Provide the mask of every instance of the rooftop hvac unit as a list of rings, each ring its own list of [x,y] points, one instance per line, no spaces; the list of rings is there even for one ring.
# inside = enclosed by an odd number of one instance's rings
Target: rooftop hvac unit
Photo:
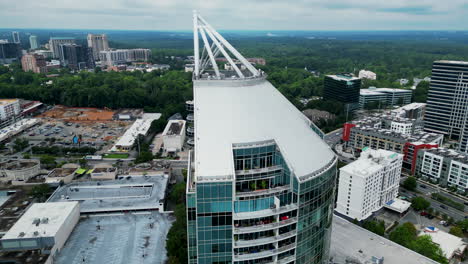
[[[40,218],[34,218],[33,223],[31,224],[38,226],[40,223]]]
[[[38,231],[34,231],[33,235],[36,236],[40,235],[39,234],[39,232]]]
[[[43,224],[47,224],[49,222],[49,218],[45,217],[41,219],[41,223]]]
[[[25,232],[20,232],[18,237],[24,237],[25,236]]]

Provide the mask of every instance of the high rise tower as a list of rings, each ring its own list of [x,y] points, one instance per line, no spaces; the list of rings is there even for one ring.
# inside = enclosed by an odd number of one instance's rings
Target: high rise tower
[[[99,52],[109,50],[109,46],[107,36],[106,34],[88,34],[87,39],[88,47],[92,49],[93,56],[94,60],[99,60]]]
[[[18,44],[20,43],[20,39],[19,32],[15,31],[12,32],[13,43],[17,43]]]
[[[37,37],[38,36],[32,35],[29,38],[30,44],[30,48],[33,50],[38,48],[39,47]]]
[[[436,61],[433,65],[431,82],[427,100],[427,107],[424,119],[425,123],[425,130],[438,133],[445,134],[450,138],[459,141],[458,151],[468,153],[468,104],[467,100],[468,96],[468,62],[456,61]]]
[[[312,128],[313,124],[282,95],[266,78],[265,74],[254,67],[198,14],[194,12],[194,30],[195,62],[193,77],[194,89],[194,129],[195,149],[190,153],[187,183],[188,252],[190,263],[324,263],[328,258],[335,186],[337,159],[331,150]],[[215,58],[221,54],[231,66],[229,71],[223,71],[218,66]],[[203,45],[200,49],[200,37]]]

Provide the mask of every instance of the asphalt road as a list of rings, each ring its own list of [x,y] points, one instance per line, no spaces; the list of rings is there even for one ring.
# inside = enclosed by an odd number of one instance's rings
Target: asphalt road
[[[416,196],[421,196],[423,197],[431,203],[431,207],[435,210],[440,212],[441,214],[445,214],[455,219],[456,221],[465,219],[465,217],[468,217],[468,213],[460,211],[449,206],[441,203],[433,199],[427,194],[423,194],[423,195],[400,188],[400,195],[408,197],[410,199]],[[444,206],[446,208],[444,208],[440,206]]]
[[[342,132],[343,128],[336,130],[329,133],[324,136],[324,140],[329,146],[333,148],[340,140],[342,136]]]

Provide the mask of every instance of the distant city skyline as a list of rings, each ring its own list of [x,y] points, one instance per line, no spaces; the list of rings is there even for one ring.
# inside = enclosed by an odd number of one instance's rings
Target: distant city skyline
[[[468,22],[468,3],[464,0],[451,0],[449,6],[445,1],[431,0],[402,0],[388,1],[354,0],[297,0],[293,3],[285,1],[245,0],[232,1],[220,0],[191,1],[175,0],[168,1],[158,0],[124,0],[112,1],[108,0],[94,1],[90,0],[57,2],[49,0],[38,1],[28,0],[17,0],[14,5],[9,0],[0,0],[0,24],[2,28],[19,28],[106,29],[141,30],[191,30],[191,11],[196,9],[220,29],[227,30],[414,30],[465,30],[465,26]]]

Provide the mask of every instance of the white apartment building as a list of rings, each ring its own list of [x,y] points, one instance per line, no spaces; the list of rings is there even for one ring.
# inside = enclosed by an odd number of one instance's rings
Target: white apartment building
[[[363,78],[372,80],[376,80],[376,73],[375,73],[371,71],[364,70],[360,70],[359,74],[359,78]]]
[[[0,120],[4,120],[9,119],[20,114],[21,110],[20,106],[19,101],[18,99],[0,99]]]
[[[462,193],[468,191],[468,156],[464,153],[451,149],[439,148],[429,149],[418,153],[417,162],[417,175],[434,183],[446,186],[456,187],[458,191]]]
[[[103,65],[112,66],[123,64],[128,62],[143,61],[149,61],[151,54],[151,50],[147,49],[118,49],[116,50],[108,50],[99,52],[99,57]]]
[[[401,171],[403,159],[403,155],[384,150],[373,150],[369,148],[364,148],[359,159],[345,166],[340,169],[337,204],[336,211],[344,216],[361,221],[369,217],[374,212],[382,208],[388,202],[393,200],[397,197]]]

